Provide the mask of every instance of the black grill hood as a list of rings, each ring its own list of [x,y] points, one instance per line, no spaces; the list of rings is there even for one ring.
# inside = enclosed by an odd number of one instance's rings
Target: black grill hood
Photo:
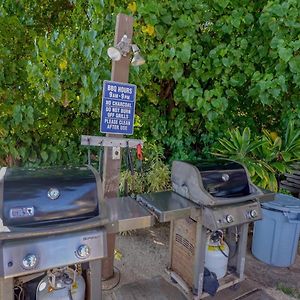
[[[217,159],[213,160],[181,161],[174,161],[172,165],[172,182],[173,190],[183,196],[199,204],[206,205],[221,205],[246,201],[257,197],[263,194],[261,190],[252,184],[249,176],[245,167],[239,163],[233,161],[221,159]]]
[[[91,167],[80,167],[76,168],[59,168],[37,169],[7,168],[4,177],[2,184],[2,193],[1,213],[4,226],[24,227],[30,227],[53,224],[66,223],[91,218],[99,215],[99,194],[97,183],[97,173],[93,171]]]

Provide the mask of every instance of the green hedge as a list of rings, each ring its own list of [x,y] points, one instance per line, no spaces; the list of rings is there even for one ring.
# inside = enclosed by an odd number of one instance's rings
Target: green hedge
[[[138,85],[135,136],[162,145],[166,159],[180,158],[185,159],[208,155],[212,145],[227,129],[237,127],[248,127],[257,134],[263,129],[281,133],[289,119],[294,119],[299,129],[300,106],[299,95],[300,73],[300,25],[299,21],[300,5],[298,0],[275,1],[217,0],[155,1],[151,0],[131,2],[126,1],[74,0],[41,1],[27,0],[7,0],[0,3],[0,163],[28,165],[82,163],[86,156],[80,145],[80,134],[99,134],[99,122],[102,81],[110,78],[111,64],[105,51],[113,43],[116,14],[120,12],[134,15],[134,42],[138,44],[148,64],[130,70],[130,82]]]

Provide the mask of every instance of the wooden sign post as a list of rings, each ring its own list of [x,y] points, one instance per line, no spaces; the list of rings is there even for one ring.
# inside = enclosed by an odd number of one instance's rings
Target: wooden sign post
[[[115,159],[118,155],[113,154],[113,147],[104,147],[103,181],[104,199],[109,202],[109,198],[115,198],[118,194],[120,177],[121,163],[121,154],[119,159]],[[116,21],[115,36],[114,45],[116,45],[122,38],[125,35],[132,40],[133,30],[133,18],[124,14],[118,14]],[[112,69],[111,80],[114,81],[127,83],[129,77],[130,55],[122,56],[122,58],[118,61],[112,61]],[[115,234],[108,234],[107,238],[108,246],[108,257],[103,260],[102,265],[102,279],[108,279],[114,275],[114,271],[113,267],[114,261]],[[106,137],[118,137],[122,138],[122,135],[107,134]]]

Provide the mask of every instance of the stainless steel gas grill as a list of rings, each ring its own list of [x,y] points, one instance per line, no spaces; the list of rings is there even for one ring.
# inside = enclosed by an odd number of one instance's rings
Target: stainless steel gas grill
[[[214,232],[221,230],[226,231],[227,242],[230,250],[228,266],[230,270],[225,277],[220,280],[220,289],[237,283],[244,279],[245,258],[249,223],[261,219],[260,200],[272,200],[273,194],[264,192],[252,183],[246,169],[239,163],[227,160],[214,160],[208,161],[201,160],[193,162],[174,161],[172,165],[172,183],[173,191],[141,195],[136,199],[155,215],[159,221],[171,221],[170,248],[170,273],[178,275],[190,286],[197,300],[202,297],[204,274],[204,269],[208,245],[208,231]]]
[[[225,160],[215,160],[213,161],[205,161],[189,162],[175,161],[172,166],[172,186],[174,191],[188,199],[203,206],[201,219],[202,224],[208,229],[215,230],[249,222],[260,219],[261,215],[260,205],[258,201],[261,198],[266,196],[259,188],[252,184],[245,168],[240,164],[236,162]]]
[[[104,227],[108,222],[108,217],[105,206],[101,200],[101,182],[98,173],[91,167],[75,168],[34,169],[30,170],[1,168],[0,174],[0,299],[10,300],[14,298],[14,287],[16,283],[23,288],[27,282],[42,275],[47,271],[59,268],[51,276],[55,278],[60,274],[67,283],[74,298],[83,291],[91,300],[101,299],[101,285],[99,281],[101,277],[101,263],[100,259],[106,256],[106,231]],[[86,282],[90,283],[85,292],[82,286],[76,288],[74,279],[70,278],[72,272],[65,269],[71,265],[84,265],[83,271],[86,277]],[[27,290],[29,299],[35,299],[35,295]],[[42,299],[56,298],[55,292]],[[45,289],[45,283],[41,286]],[[37,294],[42,292],[42,288]]]

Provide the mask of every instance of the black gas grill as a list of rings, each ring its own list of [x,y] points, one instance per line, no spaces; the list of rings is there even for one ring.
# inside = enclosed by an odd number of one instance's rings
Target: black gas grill
[[[84,264],[90,289],[88,292],[93,300],[101,298],[101,286],[98,281],[101,274],[101,264],[100,259],[107,255],[106,230],[104,226],[108,223],[108,217],[102,197],[101,191],[102,187],[100,177],[96,170],[90,166],[75,168],[28,169],[14,168],[0,168],[0,298],[5,296],[7,300],[13,300],[13,292],[14,278],[18,278],[18,282],[26,281],[26,276],[33,278],[40,276],[41,272],[76,264]]]
[[[151,211],[161,221],[171,221],[171,257],[170,269],[179,274],[182,278],[193,290],[196,299],[200,299],[202,294],[204,267],[205,256],[207,244],[207,230],[228,230],[228,236],[234,240],[228,242],[236,249],[236,259],[231,266],[235,271],[225,281],[225,286],[237,283],[244,279],[245,256],[249,223],[258,220],[262,217],[259,199],[272,199],[273,194],[266,194],[252,183],[245,167],[237,162],[222,159],[218,160],[173,161],[171,175],[173,191],[140,195],[137,200]],[[192,255],[187,244],[192,246],[195,250]],[[182,244],[179,240],[187,242]],[[180,234],[181,240],[177,239]],[[236,241],[238,237],[238,246]]]

